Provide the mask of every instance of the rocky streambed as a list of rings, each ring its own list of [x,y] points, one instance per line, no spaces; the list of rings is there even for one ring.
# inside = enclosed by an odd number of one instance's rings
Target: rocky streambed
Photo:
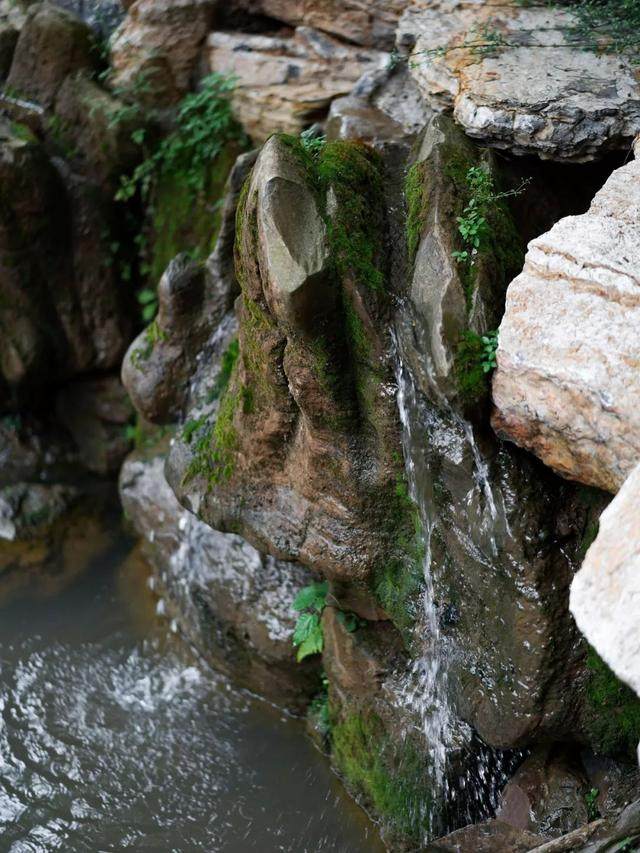
[[[373,850],[380,841],[367,819],[344,799],[342,786],[376,823],[389,850],[530,851],[640,850],[638,552],[638,476],[640,185],[637,158],[640,110],[633,3],[520,4],[263,0],[138,0],[96,3],[9,3],[0,5],[0,181],[0,393],[0,579],[14,599],[6,605],[8,656],[5,832],[15,850],[90,849],[116,843],[161,849]],[[156,598],[155,615],[197,659],[185,664],[174,643],[135,645],[99,565],[113,564],[114,515],[122,511]],[[48,617],[59,633],[70,608],[92,629],[71,649],[48,642]],[[44,627],[23,634],[24,596],[36,589],[50,596],[33,611]],[[87,728],[67,741],[60,719],[73,712]],[[135,792],[119,786],[144,765]]]

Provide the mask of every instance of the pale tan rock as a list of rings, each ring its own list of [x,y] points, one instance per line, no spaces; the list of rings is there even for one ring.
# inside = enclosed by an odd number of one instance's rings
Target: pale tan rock
[[[588,551],[582,567],[573,580],[570,598],[570,608],[582,633],[614,672],[640,695],[640,464],[633,471],[617,495],[601,516],[598,536]]]
[[[344,44],[308,27],[298,27],[292,37],[276,37],[225,32],[212,32],[208,39],[208,53],[211,70],[234,74],[238,80],[233,100],[237,117],[254,141],[262,142],[274,131],[298,132],[325,114],[334,98],[346,95],[365,72],[384,67],[388,60],[388,54]]]
[[[305,25],[327,32],[357,44],[390,48],[393,44],[396,25],[401,14],[409,4],[411,0],[241,0],[239,6],[254,13],[260,13],[296,26]]]
[[[160,95],[167,102],[175,100],[189,89],[205,37],[210,28],[215,4],[212,0],[137,0],[131,6],[125,19],[113,36],[111,43],[111,59],[114,72],[113,81],[116,86],[132,86],[141,76],[152,89],[156,98]]]
[[[567,44],[567,29],[574,23],[570,12],[544,6],[527,6],[508,2],[501,5],[457,0],[416,1],[403,15],[398,30],[398,44],[402,48],[415,43],[410,56],[410,68],[425,97],[437,109],[453,109],[455,117],[469,135],[495,147],[506,148],[517,153],[537,153],[545,159],[584,161],[597,157],[603,150],[627,146],[640,129],[640,83],[632,60],[613,54],[597,54]]]
[[[634,160],[613,173],[584,215],[563,218],[547,233],[530,242],[523,272],[508,287],[505,314],[501,325],[493,392],[496,409],[492,422],[499,434],[530,450],[563,476],[616,493],[640,459],[640,244],[640,161]]]

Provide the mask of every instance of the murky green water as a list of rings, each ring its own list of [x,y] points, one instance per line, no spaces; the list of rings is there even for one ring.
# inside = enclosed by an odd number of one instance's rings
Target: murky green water
[[[150,631],[154,603],[145,600],[145,578],[124,564],[124,544],[80,581],[51,599],[32,595],[0,605],[0,852],[52,851],[228,851],[334,851],[375,853],[383,849],[371,823],[349,800],[324,759],[305,736],[301,723],[285,718],[280,712],[234,689],[175,646],[161,642]]]

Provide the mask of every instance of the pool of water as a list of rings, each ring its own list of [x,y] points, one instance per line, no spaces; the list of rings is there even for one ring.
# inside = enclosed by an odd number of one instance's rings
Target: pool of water
[[[306,735],[301,723],[235,688],[202,665],[177,642],[164,640],[140,564],[127,559],[123,542],[83,578],[54,597],[42,598],[35,594],[0,603],[0,851],[14,853],[41,851],[181,851],[292,851],[378,852],[384,850],[372,823],[347,797],[340,783]]]

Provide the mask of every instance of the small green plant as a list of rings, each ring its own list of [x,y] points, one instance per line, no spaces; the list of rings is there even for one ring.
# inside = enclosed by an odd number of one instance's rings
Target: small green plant
[[[199,91],[187,95],[180,104],[176,120],[176,126],[129,176],[122,176],[116,200],[127,201],[139,191],[143,200],[149,199],[155,178],[162,175],[179,175],[189,189],[197,193],[205,190],[206,169],[222,152],[225,146],[231,139],[244,140],[244,133],[233,117],[230,97],[235,84],[235,78],[215,73],[203,78]],[[132,133],[132,141],[144,146],[146,135],[141,128]]]
[[[486,391],[488,374],[496,367],[496,352],[498,344],[498,331],[492,331],[480,336],[471,330],[467,330],[462,335],[456,352],[455,365],[457,384],[462,398],[469,402],[476,400],[484,395]]]
[[[328,581],[313,583],[302,589],[295,598],[292,605],[293,609],[300,613],[294,630],[293,641],[294,646],[298,647],[297,658],[298,662],[311,655],[322,652],[324,647],[324,638],[321,620],[322,614],[327,605],[328,587]],[[350,634],[364,625],[365,621],[361,619],[353,612],[338,610],[337,618]]]
[[[326,741],[329,737],[331,732],[331,722],[328,690],[329,686],[329,681],[327,675],[323,672],[321,677],[322,683],[322,687],[320,691],[313,699],[309,707],[309,716],[322,739]]]
[[[481,336],[482,348],[481,366],[484,373],[488,373],[495,369],[497,365],[496,355],[498,344],[499,330],[493,330]]]
[[[470,195],[470,199],[463,211],[461,216],[456,217],[459,230],[465,249],[452,252],[453,259],[472,267],[478,254],[485,246],[490,235],[489,215],[490,211],[500,200],[521,194],[529,182],[525,180],[515,189],[496,193],[493,177],[487,168],[483,165],[469,167],[466,176],[466,182]]]
[[[142,288],[137,294],[137,300],[141,307],[141,313],[142,319],[146,322],[153,320],[157,312],[158,306],[158,301],[156,292],[150,288]]]
[[[302,589],[295,598],[292,606],[299,614],[293,634],[293,645],[298,648],[296,661],[300,662],[307,657],[322,652],[324,647],[324,637],[321,621],[321,617],[327,603],[328,587],[328,581],[312,584]]]
[[[321,153],[326,143],[326,136],[317,134],[313,128],[309,128],[300,134],[300,139],[303,147],[311,156],[316,157]]]
[[[597,801],[599,794],[599,789],[595,788],[591,788],[584,796],[585,802],[587,809],[588,821],[595,821],[600,815],[597,805]]]

